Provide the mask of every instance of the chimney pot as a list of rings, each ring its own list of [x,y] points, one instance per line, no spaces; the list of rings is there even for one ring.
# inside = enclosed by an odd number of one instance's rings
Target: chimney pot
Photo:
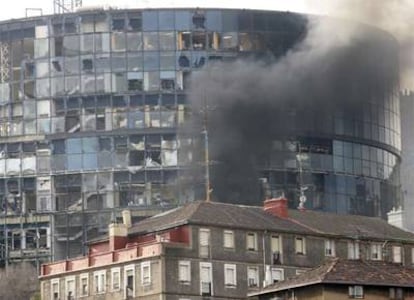
[[[288,218],[288,208],[287,199],[284,197],[278,197],[280,198],[275,198],[269,199],[264,201],[264,205],[263,207],[264,211],[281,218]]]

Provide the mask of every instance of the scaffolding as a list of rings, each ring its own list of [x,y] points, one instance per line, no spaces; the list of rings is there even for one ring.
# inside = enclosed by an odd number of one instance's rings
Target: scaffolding
[[[73,12],[78,8],[82,7],[82,0],[53,0],[54,14],[61,14],[71,12]]]

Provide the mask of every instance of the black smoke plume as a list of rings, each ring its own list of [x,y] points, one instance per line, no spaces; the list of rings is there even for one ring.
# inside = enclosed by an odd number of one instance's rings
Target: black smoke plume
[[[268,48],[269,55],[264,59],[243,58],[235,61],[210,64],[202,70],[192,73],[190,95],[192,118],[186,125],[186,131],[191,131],[200,136],[207,117],[211,166],[212,199],[223,202],[254,204],[260,203],[261,198],[259,178],[263,176],[263,170],[272,154],[273,141],[283,139],[295,139],[301,136],[311,136],[320,137],[331,132],[323,129],[332,126],[334,115],[340,113],[361,114],[362,103],[382,98],[398,89],[398,61],[396,41],[390,36],[367,26],[328,18],[309,17],[303,38],[296,41],[290,50],[280,56],[270,54],[274,49]],[[203,182],[202,153],[193,164],[201,172],[192,178],[201,186]],[[203,152],[202,138],[197,151]]]

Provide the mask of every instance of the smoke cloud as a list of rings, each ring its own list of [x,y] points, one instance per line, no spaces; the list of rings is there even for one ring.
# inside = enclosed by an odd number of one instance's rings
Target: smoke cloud
[[[368,100],[383,99],[385,93],[392,94],[398,86],[398,61],[396,44],[392,37],[365,26],[351,22],[310,16],[303,24],[303,32],[297,36],[295,45],[284,53],[270,53],[264,60],[248,59],[212,64],[202,70],[192,74],[190,96],[191,105],[193,112],[191,121],[187,125],[192,130],[201,132],[207,110],[210,145],[213,198],[219,201],[252,204],[261,203],[259,178],[263,176],[263,170],[271,164],[274,147],[274,141],[283,139],[294,140],[302,136],[311,136],[322,137],[333,132],[333,116],[344,111],[351,113],[357,118],[362,114],[361,104]],[[201,183],[203,174],[195,177]],[[295,152],[290,159],[295,160]]]
[[[410,0],[387,0],[383,1],[373,0],[332,0],[328,1],[322,0],[310,0],[307,5],[315,11],[321,11],[328,15],[357,21],[375,26],[384,30],[390,33],[399,41],[400,47],[401,83],[401,88],[408,88],[414,91],[414,1]]]

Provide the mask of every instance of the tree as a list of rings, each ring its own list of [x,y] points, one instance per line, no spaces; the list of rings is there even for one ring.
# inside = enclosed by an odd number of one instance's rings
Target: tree
[[[7,299],[22,300],[33,299],[38,291],[39,287],[38,273],[35,267],[28,263],[24,262],[22,263],[9,265],[6,270],[5,268],[0,270],[0,300],[9,300]]]

